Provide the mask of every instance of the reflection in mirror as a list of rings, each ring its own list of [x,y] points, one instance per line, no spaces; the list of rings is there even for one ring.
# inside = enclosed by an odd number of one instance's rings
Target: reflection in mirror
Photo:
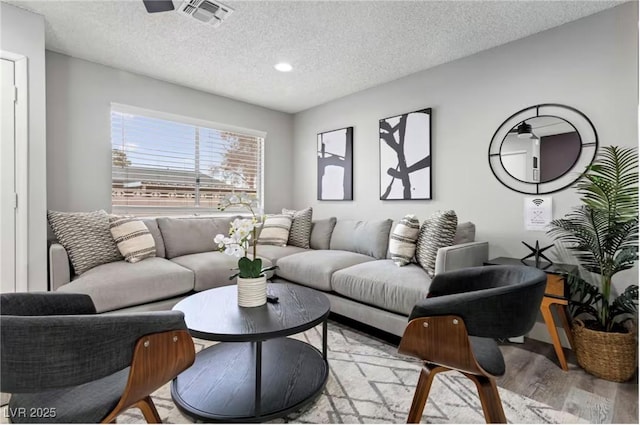
[[[580,136],[574,127],[564,119],[552,116],[539,116],[520,122],[509,131],[502,142],[500,149],[500,159],[505,170],[512,176],[521,181],[529,183],[545,183],[556,179],[570,171],[580,156],[582,142]]]

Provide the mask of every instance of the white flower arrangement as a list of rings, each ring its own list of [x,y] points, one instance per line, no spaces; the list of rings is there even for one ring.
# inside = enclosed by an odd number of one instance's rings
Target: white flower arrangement
[[[258,228],[260,224],[255,218],[251,219],[243,219],[235,218],[231,224],[229,236],[219,234],[215,236],[214,241],[218,246],[218,248],[226,254],[240,258],[247,255],[249,244],[254,234],[254,230]]]
[[[255,195],[242,193],[238,194],[232,193],[224,197],[217,208],[221,211],[233,206],[240,206],[248,209],[253,218],[234,219],[231,224],[228,237],[222,234],[215,235],[214,241],[217,245],[219,250],[226,254],[239,258],[238,263],[239,272],[230,277],[231,280],[237,276],[243,278],[256,278],[261,276],[263,272],[275,269],[277,267],[262,268],[262,260],[257,257],[256,249],[257,247],[257,230],[261,223],[261,219],[257,216],[255,211],[258,207],[258,200]],[[253,254],[252,259],[247,258],[249,244],[253,239]]]

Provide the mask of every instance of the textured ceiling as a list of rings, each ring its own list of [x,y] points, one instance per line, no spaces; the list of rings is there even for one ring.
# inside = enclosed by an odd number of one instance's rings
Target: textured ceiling
[[[49,1],[7,2],[46,16],[46,49],[282,111],[294,113],[346,95],[545,30],[619,4],[612,1],[515,1],[511,2],[353,1],[336,2],[296,1],[225,1],[236,10],[217,30],[171,11],[148,15],[141,0],[128,1]],[[290,62],[295,69],[289,73],[278,73],[272,66],[279,61]]]

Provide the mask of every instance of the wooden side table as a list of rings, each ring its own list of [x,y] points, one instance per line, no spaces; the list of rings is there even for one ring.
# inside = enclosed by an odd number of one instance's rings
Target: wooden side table
[[[568,371],[568,367],[552,312],[551,307],[554,306],[571,347],[574,347],[572,337],[567,309],[569,297],[568,289],[565,278],[567,272],[574,270],[576,266],[563,264],[553,264],[545,268],[548,263],[542,263],[540,269],[544,271],[547,275],[547,283],[540,309],[544,320],[553,343],[554,349],[559,361],[561,367],[564,371]],[[535,267],[534,261],[527,261],[523,262],[519,259],[506,257],[499,257],[487,261],[483,265],[524,265]]]

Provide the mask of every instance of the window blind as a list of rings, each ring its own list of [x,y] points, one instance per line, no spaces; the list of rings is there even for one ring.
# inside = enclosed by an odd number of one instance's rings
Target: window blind
[[[111,115],[112,163],[112,207],[114,212],[147,215],[217,211],[217,206],[221,198],[231,192],[243,192],[256,195],[262,202],[261,192],[263,173],[263,138],[234,130],[218,129],[213,126],[198,125],[146,115],[129,113],[112,107]]]

